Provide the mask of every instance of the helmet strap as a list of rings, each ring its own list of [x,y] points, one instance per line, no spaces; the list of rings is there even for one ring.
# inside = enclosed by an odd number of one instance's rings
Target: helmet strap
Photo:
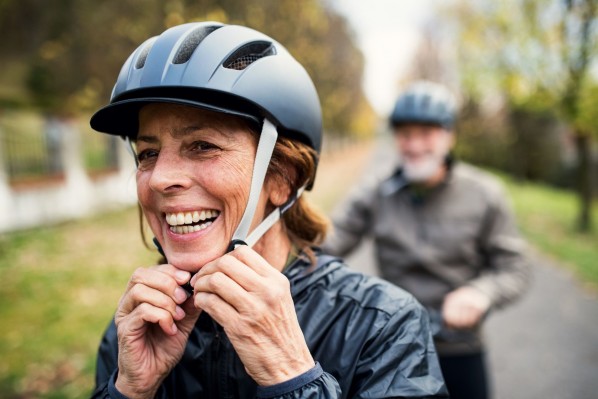
[[[245,243],[248,235],[250,226],[254,216],[270,161],[278,135],[276,128],[268,119],[264,119],[264,121],[257,148],[254,164],[251,184],[248,201],[243,215],[239,224],[232,238],[229,246],[229,250],[233,249],[237,246]]]
[[[139,164],[136,152],[132,141],[130,137],[126,135],[125,140],[127,144],[127,147],[129,151],[133,157],[135,164],[136,168],[139,167]]]
[[[251,247],[267,232],[298,199],[306,188],[307,184],[298,189],[296,193],[292,197],[288,199],[286,203],[279,207],[275,209],[253,230],[245,240],[245,244]]]

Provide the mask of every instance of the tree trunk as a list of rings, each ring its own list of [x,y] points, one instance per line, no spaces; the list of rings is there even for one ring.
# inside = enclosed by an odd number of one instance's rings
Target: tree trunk
[[[575,140],[578,157],[578,183],[577,181],[579,204],[579,211],[577,224],[580,232],[589,232],[592,228],[592,212],[593,190],[593,174],[591,136],[579,131],[575,131]]]

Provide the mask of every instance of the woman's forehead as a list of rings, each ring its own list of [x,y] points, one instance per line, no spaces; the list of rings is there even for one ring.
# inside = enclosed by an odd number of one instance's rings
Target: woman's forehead
[[[236,133],[243,131],[252,132],[248,124],[242,119],[238,117],[194,107],[176,104],[158,103],[154,103],[143,106],[139,112],[139,130],[138,135],[157,134],[161,132],[167,132],[175,138],[180,138],[194,131],[209,129],[214,129],[226,135]]]

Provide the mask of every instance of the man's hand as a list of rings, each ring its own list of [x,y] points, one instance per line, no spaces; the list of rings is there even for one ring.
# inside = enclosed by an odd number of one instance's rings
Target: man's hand
[[[472,287],[465,286],[457,289],[446,295],[444,301],[442,308],[442,313],[444,322],[449,328],[460,329],[467,329],[472,328],[478,324],[488,310],[491,304],[490,299],[483,293],[477,289]]]

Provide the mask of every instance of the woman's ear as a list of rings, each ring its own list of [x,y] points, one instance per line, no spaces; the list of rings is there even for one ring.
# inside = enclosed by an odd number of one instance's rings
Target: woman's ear
[[[284,204],[289,199],[291,190],[290,187],[289,182],[281,176],[272,176],[267,179],[265,188],[268,190],[268,198],[271,204],[275,206],[280,206]]]

